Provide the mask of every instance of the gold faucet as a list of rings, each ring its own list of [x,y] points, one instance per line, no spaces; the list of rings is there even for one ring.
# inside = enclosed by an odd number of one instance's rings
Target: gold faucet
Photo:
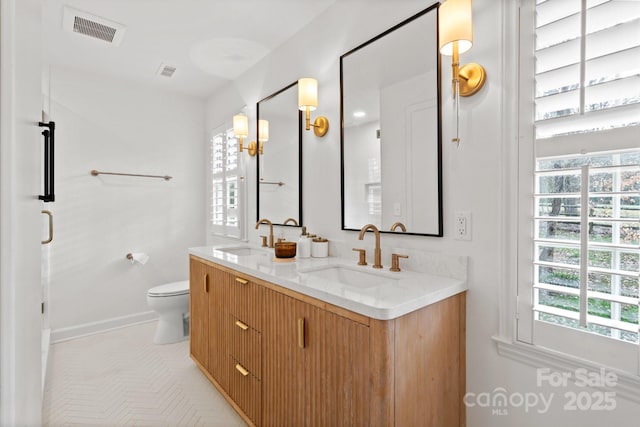
[[[268,224],[269,226],[269,243],[268,247],[270,248],[274,248],[274,241],[273,226],[272,222],[265,218],[258,221],[255,226],[255,229],[258,229],[260,224]]]
[[[290,221],[291,222],[297,227],[298,226],[298,222],[293,218],[288,218],[284,221],[283,225],[287,225]]]
[[[400,222],[395,222],[391,227],[390,231],[395,231],[395,229],[399,227],[402,231],[402,232],[406,232],[406,227]]]
[[[366,224],[368,225],[363,226],[360,232],[359,236],[359,240],[363,240],[364,234],[367,230],[372,230],[375,235],[375,244],[374,259],[374,263],[373,267],[378,269],[383,268],[381,261],[380,235],[378,229],[375,225],[371,224]]]

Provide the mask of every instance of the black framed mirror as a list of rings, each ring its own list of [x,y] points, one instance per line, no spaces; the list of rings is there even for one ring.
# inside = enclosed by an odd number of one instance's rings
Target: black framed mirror
[[[259,148],[257,166],[257,220],[267,218],[275,225],[302,226],[302,113],[298,110],[297,97],[297,81],[262,99],[257,104],[257,131]],[[265,130],[260,128],[260,122],[265,119],[268,123],[268,139],[260,141]]]
[[[389,232],[442,237],[443,233],[442,209],[442,173],[440,59],[438,48],[438,3],[437,3],[340,56],[342,225],[342,230],[358,230],[365,224],[374,224],[382,232]]]

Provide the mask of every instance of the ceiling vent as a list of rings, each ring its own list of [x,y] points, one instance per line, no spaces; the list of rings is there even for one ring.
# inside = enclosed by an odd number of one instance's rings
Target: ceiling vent
[[[169,78],[173,75],[176,70],[176,67],[175,67],[162,63],[159,68],[157,74],[161,76]]]
[[[126,27],[123,25],[110,20],[87,13],[67,6],[65,6],[64,10],[63,27],[65,30],[103,41],[116,46],[121,43]]]

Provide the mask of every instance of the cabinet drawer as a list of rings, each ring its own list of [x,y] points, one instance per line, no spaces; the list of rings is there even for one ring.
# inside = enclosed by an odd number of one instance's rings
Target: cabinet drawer
[[[253,373],[232,357],[229,357],[229,361],[231,370],[230,376],[229,393],[230,396],[247,416],[252,420],[255,425],[261,425],[262,406],[261,391],[261,381],[253,375]]]
[[[229,316],[230,342],[231,355],[244,367],[260,380],[262,377],[261,373],[262,359],[262,338],[261,333],[250,327],[246,324],[233,316]]]
[[[264,291],[263,287],[253,282],[249,278],[236,275],[233,277],[230,296],[230,310],[231,314],[252,328],[260,332],[262,328],[263,295]]]

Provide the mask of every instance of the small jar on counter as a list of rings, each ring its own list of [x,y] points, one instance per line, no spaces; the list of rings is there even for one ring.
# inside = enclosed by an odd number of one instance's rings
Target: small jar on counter
[[[311,246],[311,256],[320,258],[329,256],[328,255],[329,240],[320,237],[316,237],[312,239]]]

